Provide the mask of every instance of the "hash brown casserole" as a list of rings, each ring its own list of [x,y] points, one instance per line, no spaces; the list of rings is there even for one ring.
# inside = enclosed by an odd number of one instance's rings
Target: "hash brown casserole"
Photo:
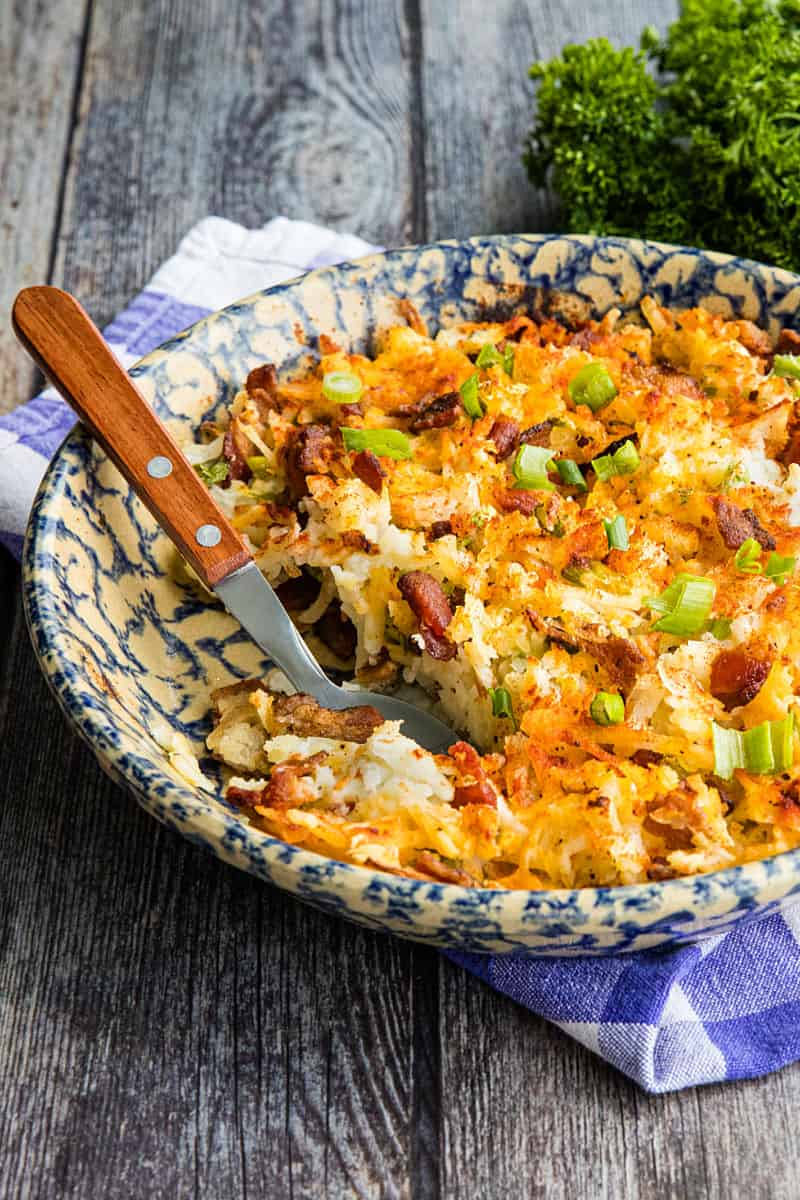
[[[230,769],[225,794],[258,829],[324,855],[408,876],[482,887],[543,888],[628,884],[700,873],[766,857],[800,845],[800,784],[794,721],[800,687],[800,593],[795,560],[800,544],[800,336],[785,329],[776,344],[757,326],[697,308],[677,314],[645,299],[639,321],[612,310],[601,320],[572,324],[538,313],[428,332],[413,306],[399,302],[404,323],[386,330],[374,359],[349,353],[321,335],[318,367],[303,378],[282,381],[269,363],[252,370],[223,422],[207,424],[187,453],[282,598],[321,663],[373,690],[422,687],[440,716],[464,735],[445,756],[431,756],[368,707],[332,713],[289,691],[279,674],[217,690],[208,749]]]

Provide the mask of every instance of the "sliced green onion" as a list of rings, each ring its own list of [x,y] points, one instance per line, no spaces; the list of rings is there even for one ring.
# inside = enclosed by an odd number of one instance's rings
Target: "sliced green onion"
[[[267,460],[265,456],[261,455],[249,456],[246,460],[252,474],[258,477],[265,478],[268,472],[267,465]]]
[[[640,457],[633,442],[627,441],[610,455],[603,455],[592,461],[592,466],[598,479],[604,481],[614,476],[620,476],[634,473],[640,464]]]
[[[794,556],[782,556],[772,551],[764,569],[764,574],[780,586],[785,583],[789,575],[794,571],[797,561]]]
[[[712,739],[714,755],[714,773],[723,780],[731,780],[734,770],[744,768],[744,753],[741,732],[725,728],[712,721]]]
[[[731,619],[726,617],[718,617],[711,620],[708,626],[708,631],[718,640],[725,640],[730,636],[731,630]]]
[[[546,534],[559,538],[564,537],[566,533],[565,525],[558,518],[552,526],[548,525],[548,518],[546,508],[544,504],[535,505],[534,513],[542,531]]]
[[[766,774],[772,772],[774,768],[774,761],[770,722],[765,722],[742,733],[742,745],[745,764],[745,769],[757,774]]]
[[[734,565],[739,572],[756,574],[760,573],[761,567],[760,561],[762,550],[760,543],[754,538],[747,538],[739,547],[734,559]]]
[[[713,602],[715,591],[715,582],[704,577],[681,573],[659,596],[645,601],[646,606],[664,615],[652,626],[654,631],[687,637],[699,633],[705,628]]]
[[[563,483],[568,486],[576,487],[580,491],[585,493],[588,489],[587,485],[581,470],[573,460],[567,459],[558,459],[555,464]]]
[[[195,470],[203,482],[208,486],[221,484],[229,477],[229,465],[223,457],[210,462],[195,464]]]
[[[407,436],[403,432],[392,429],[359,429],[342,427],[341,431],[346,449],[351,451],[370,450],[378,456],[396,459],[407,459],[412,457],[411,445]]]
[[[714,771],[721,779],[730,779],[735,769],[744,769],[755,774],[768,774],[786,770],[793,764],[794,716],[790,713],[785,719],[766,722],[745,731],[727,729],[712,722],[712,736],[715,764]]]
[[[486,342],[481,348],[474,364],[480,368],[487,368],[492,366],[501,365],[508,376],[513,375],[514,353],[513,346],[507,345],[502,352],[494,345]]]
[[[793,758],[794,721],[793,714],[789,713],[783,720],[769,722],[775,771],[783,771],[792,766]]]
[[[492,705],[492,712],[495,717],[502,718],[507,718],[511,720],[515,731],[518,727],[513,709],[512,699],[509,691],[506,688],[500,687],[488,689]]]
[[[800,356],[796,355],[775,355],[773,362],[772,373],[777,376],[785,378],[800,380]]]
[[[463,406],[468,415],[473,419],[479,419],[483,414],[483,407],[479,398],[479,378],[476,371],[466,380],[462,384],[459,389],[462,399]]]
[[[596,694],[591,703],[589,711],[592,718],[598,725],[606,726],[623,723],[625,714],[623,697],[617,694],[601,691]]]
[[[569,392],[574,404],[587,406],[594,412],[604,407],[613,400],[617,393],[617,389],[611,376],[606,368],[601,363],[590,363],[582,367],[570,381],[568,387]]]
[[[358,401],[363,390],[363,384],[359,377],[351,372],[343,371],[334,371],[325,374],[322,381],[322,390],[325,397],[329,400],[336,403],[353,403]]]
[[[605,518],[603,522],[607,536],[609,548],[624,551],[629,550],[629,537],[624,517],[620,514],[611,520]]]
[[[517,451],[512,468],[512,473],[516,482],[515,487],[534,490],[554,490],[554,485],[547,479],[547,472],[552,465],[552,453],[549,448],[523,444]]]

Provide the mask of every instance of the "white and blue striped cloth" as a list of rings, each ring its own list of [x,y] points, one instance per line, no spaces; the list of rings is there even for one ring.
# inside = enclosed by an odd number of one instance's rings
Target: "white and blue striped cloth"
[[[487,958],[452,954],[452,958],[494,987],[560,1027],[651,1092],[664,1092],[694,1085],[766,1074],[800,1058],[800,907],[794,906],[759,922],[692,946],[605,958]],[[361,239],[280,217],[254,232],[215,217],[196,225],[142,293],[106,330],[108,341],[127,365],[199,318],[247,294],[314,267],[360,256],[373,248]],[[29,508],[47,463],[72,425],[72,414],[50,390],[0,420],[0,539],[18,558]]]

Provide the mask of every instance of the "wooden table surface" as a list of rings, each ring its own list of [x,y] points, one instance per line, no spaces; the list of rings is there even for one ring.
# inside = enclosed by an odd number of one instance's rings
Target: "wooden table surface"
[[[20,608],[17,567],[0,554],[0,1197],[300,1199],[382,1197],[437,1200],[506,1198],[797,1197],[799,1068],[758,1081],[650,1098],[569,1039],[428,950],[379,936],[317,913],[217,861],[159,826],[111,783],[59,715],[32,656]],[[646,22],[664,26],[676,10],[658,0],[8,0],[0,6],[0,247],[4,311],[20,285],[48,280],[74,290],[101,325],[126,304],[196,219],[214,212],[255,227],[277,213],[312,219],[389,244],[489,232],[555,228],[553,201],[529,188],[518,158],[532,108],[526,67],[570,40],[601,34],[632,42]],[[32,395],[37,382],[4,323],[0,335],[0,408]]]

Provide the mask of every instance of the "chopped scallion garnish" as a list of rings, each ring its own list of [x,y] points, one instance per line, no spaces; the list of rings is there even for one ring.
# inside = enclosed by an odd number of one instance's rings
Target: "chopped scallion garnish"
[[[624,551],[629,550],[629,537],[624,517],[620,514],[612,519],[604,519],[603,523],[607,536],[609,548]]]
[[[760,561],[762,550],[760,543],[753,537],[746,539],[739,547],[734,559],[734,565],[739,572],[756,574],[760,573],[761,567]]]
[[[725,728],[712,721],[712,739],[714,754],[714,773],[722,779],[727,780],[732,778],[734,770],[744,768],[744,755],[741,732]]]
[[[506,718],[512,721],[514,730],[518,729],[513,709],[512,699],[509,691],[505,687],[489,688],[489,694],[492,705],[492,711],[494,716],[500,718]]]
[[[555,464],[562,481],[565,485],[576,487],[580,491],[585,493],[588,489],[587,485],[581,470],[573,460],[567,459],[558,459]]]
[[[800,355],[775,355],[773,362],[772,373],[777,376],[791,379],[800,380]]]
[[[322,381],[322,390],[325,397],[329,400],[336,403],[354,403],[358,401],[363,390],[363,384],[359,377],[352,372],[342,371],[334,371],[325,374]]]
[[[646,606],[664,615],[653,625],[653,631],[688,637],[702,632],[708,619],[715,594],[715,585],[713,581],[704,577],[681,573],[659,596],[645,601]]]
[[[516,488],[535,490],[554,490],[554,485],[547,479],[547,472],[552,466],[552,453],[549,448],[524,444],[517,451],[512,468]]]
[[[708,629],[717,640],[725,640],[730,636],[731,630],[731,619],[726,617],[718,617],[713,619],[709,622]]]
[[[714,752],[714,773],[723,779],[730,779],[735,769],[743,769],[755,774],[768,774],[786,770],[792,765],[794,724],[792,713],[781,720],[767,721],[746,731],[741,731],[725,728],[712,721],[712,740]]]
[[[474,420],[480,418],[483,414],[483,408],[479,396],[479,379],[476,371],[466,380],[461,385],[459,389],[461,395],[463,406],[468,415]]]
[[[587,405],[594,413],[612,401],[617,393],[617,388],[607,369],[601,363],[590,363],[582,367],[570,381],[568,387],[570,395],[575,405]]]
[[[492,366],[501,365],[509,376],[513,374],[514,353],[513,346],[508,345],[501,351],[494,345],[486,342],[482,347],[475,361],[475,365],[480,368],[487,368]]]
[[[195,470],[203,482],[208,486],[221,484],[229,477],[229,465],[223,457],[209,462],[195,464]]]
[[[267,460],[265,456],[261,455],[254,455],[247,458],[247,464],[250,469],[251,473],[255,476],[263,478],[267,476]]]
[[[598,725],[605,726],[618,724],[624,721],[625,711],[623,698],[618,694],[601,691],[595,695],[591,703],[589,711],[592,718]]]
[[[592,461],[592,466],[598,479],[604,481],[614,476],[620,476],[634,473],[640,464],[640,458],[633,441],[627,441],[610,455],[603,455]]]
[[[405,433],[392,429],[359,429],[342,427],[341,431],[345,448],[352,451],[369,450],[378,456],[396,459],[407,459],[412,457],[411,443]]]
[[[781,587],[785,583],[789,575],[794,571],[797,561],[794,556],[782,556],[772,551],[764,569],[764,574]]]

